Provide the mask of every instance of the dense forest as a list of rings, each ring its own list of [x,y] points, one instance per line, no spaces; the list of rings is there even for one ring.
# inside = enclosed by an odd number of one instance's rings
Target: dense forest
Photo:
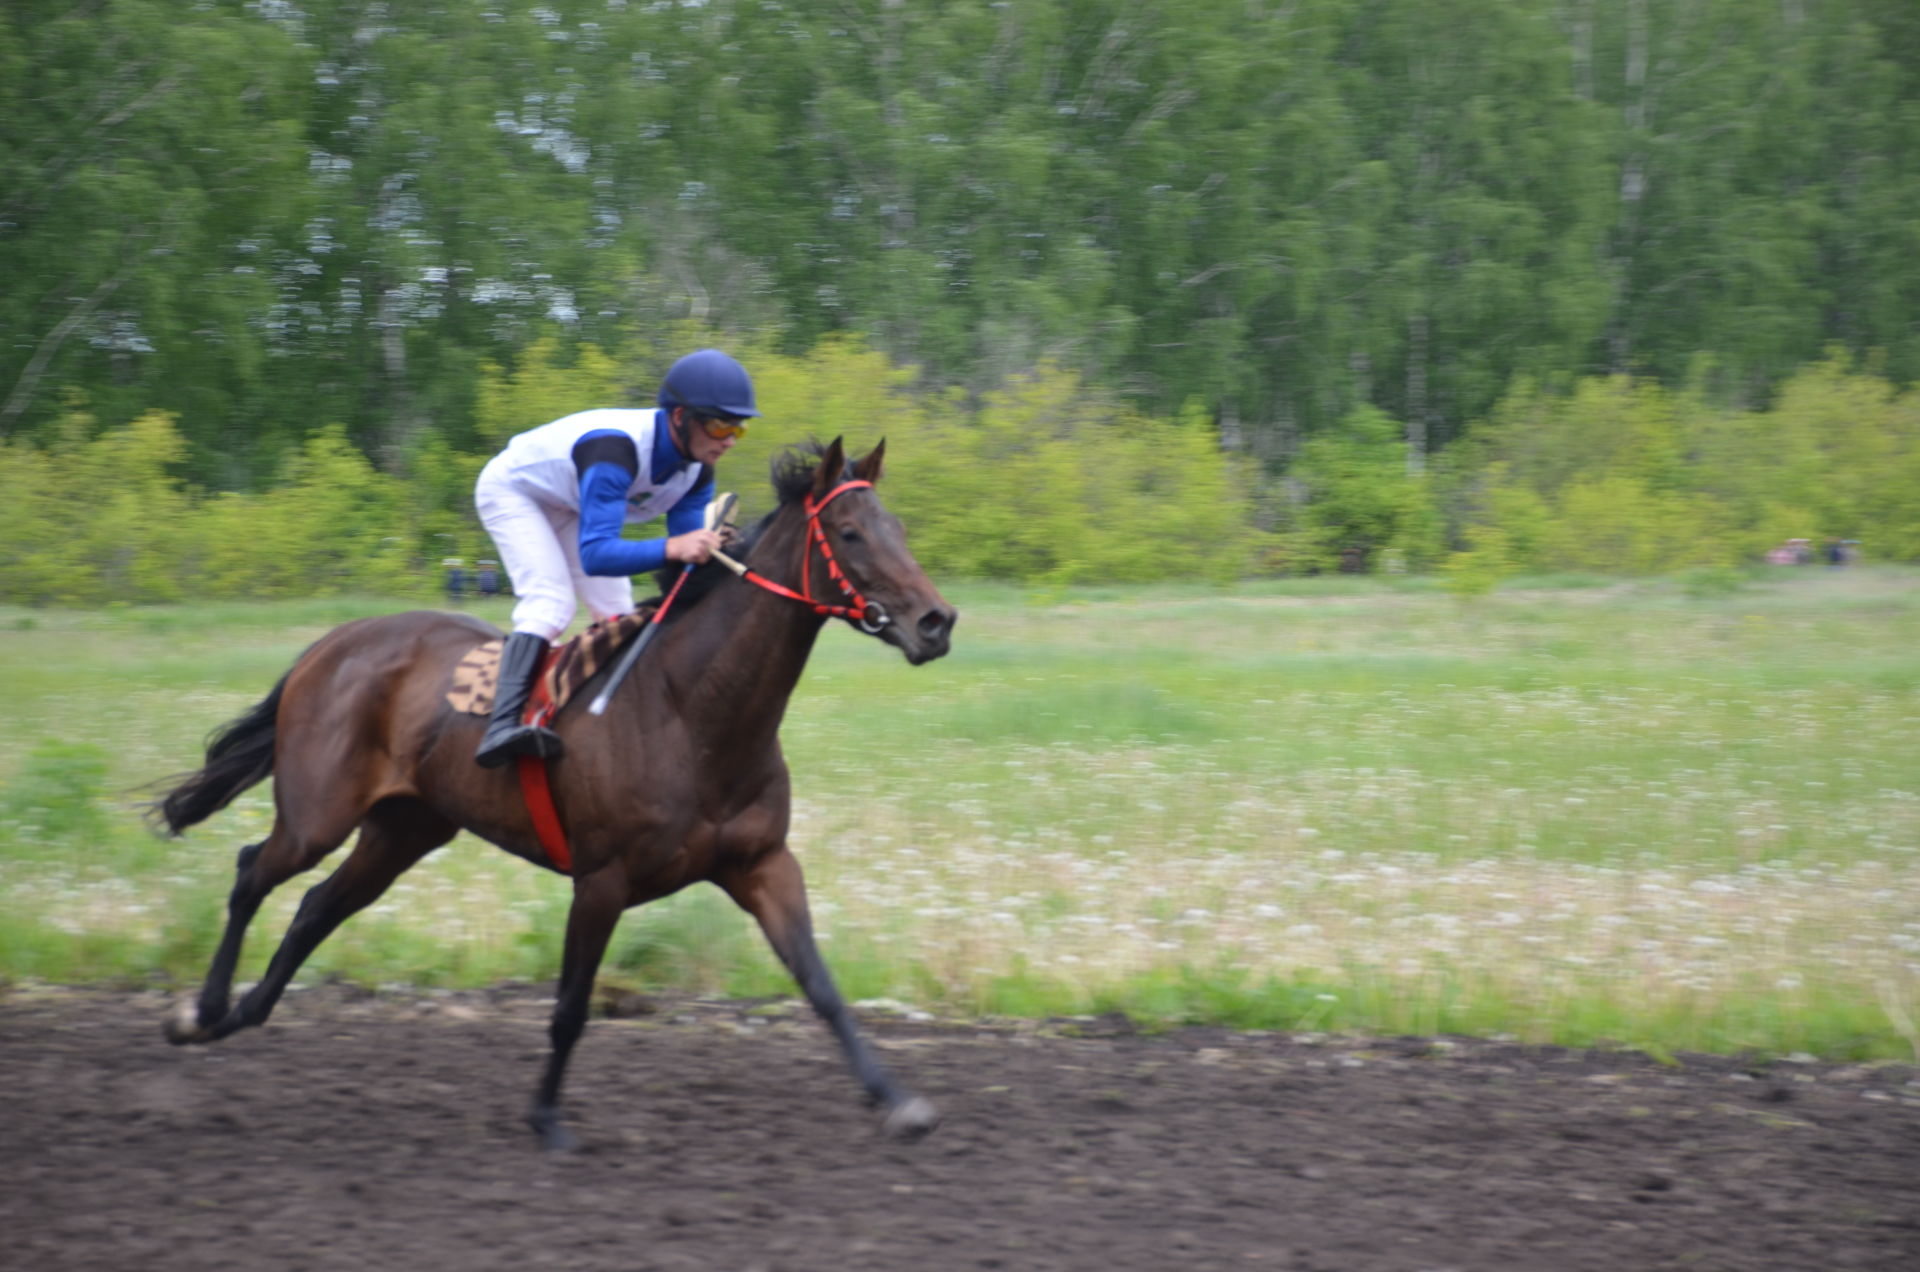
[[[1583,417],[1603,435],[1660,433],[1661,463],[1631,469],[1647,519],[1677,499],[1687,514],[1644,558],[1674,562],[1673,537],[1738,560],[1778,532],[1870,536],[1883,554],[1920,553],[1920,519],[1886,483],[1920,471],[1912,381],[1920,377],[1920,7],[1909,0],[799,0],[12,0],[0,16],[0,433],[15,486],[93,470],[81,453],[111,437],[147,437],[166,483],[197,510],[285,491],[326,454],[427,500],[405,523],[454,537],[473,456],[566,408],[647,399],[662,365],[698,338],[788,369],[787,427],[822,432],[819,396],[871,354],[887,410],[989,466],[1023,453],[1011,417],[1068,442],[1127,431],[1161,445],[1110,477],[1180,517],[1199,516],[1163,455],[1198,455],[1194,484],[1244,523],[1236,569],[1437,563],[1473,551],[1550,565],[1537,524],[1616,463],[1557,422]],[[1020,576],[1059,570],[1051,556],[956,547],[955,569]],[[1761,438],[1800,435],[1784,484],[1754,470]],[[1551,434],[1576,450],[1544,467],[1521,462]],[[1729,437],[1753,489],[1727,493]],[[1837,424],[1805,403],[1823,392],[1848,400]],[[1067,573],[1151,573],[1140,561]]]

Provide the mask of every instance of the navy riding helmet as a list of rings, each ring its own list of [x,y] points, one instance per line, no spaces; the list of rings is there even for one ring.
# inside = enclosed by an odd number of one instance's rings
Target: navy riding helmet
[[[665,411],[683,405],[701,416],[758,417],[752,380],[738,360],[717,349],[702,349],[684,356],[674,363],[665,376],[658,397],[659,406]]]

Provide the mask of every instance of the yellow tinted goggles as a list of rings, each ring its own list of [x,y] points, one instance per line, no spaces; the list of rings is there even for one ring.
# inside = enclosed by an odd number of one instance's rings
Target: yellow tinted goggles
[[[711,438],[718,440],[740,437],[747,431],[747,424],[744,419],[720,416],[705,416],[696,414],[694,418],[699,427]]]

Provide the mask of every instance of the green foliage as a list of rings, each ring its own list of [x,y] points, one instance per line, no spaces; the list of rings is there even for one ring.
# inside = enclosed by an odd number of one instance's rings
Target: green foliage
[[[151,411],[126,426],[92,437],[93,418],[72,410],[62,418],[58,438],[45,450],[25,442],[0,442],[0,539],[9,549],[0,559],[0,592],[29,603],[175,600],[182,596],[176,569],[189,549],[188,500],[170,471],[185,449],[170,415]]]
[[[1301,552],[1295,566],[1312,571],[1368,572],[1383,554],[1392,553],[1412,568],[1421,569],[1434,562],[1441,554],[1441,524],[1424,471],[1410,471],[1408,449],[1392,420],[1373,408],[1359,408],[1346,417],[1335,431],[1307,442],[1289,474],[1302,492],[1296,517]]]
[[[344,428],[334,427],[315,434],[288,464],[281,484],[257,496],[224,495],[213,501],[202,527],[203,566],[210,594],[221,596],[278,596],[335,595],[348,591],[403,592],[412,578],[413,542],[402,532],[405,503],[398,480],[375,471],[367,459],[348,443]]]
[[[65,418],[62,439],[45,450],[28,442],[0,442],[0,536],[10,550],[0,561],[0,586],[11,599],[31,603],[167,602],[193,596],[258,597],[404,591],[417,584],[419,569],[401,481],[377,472],[337,427],[314,434],[288,462],[281,484],[259,495],[227,493],[203,499],[169,473],[185,449],[171,416],[155,412],[88,440],[91,418],[76,412]]]
[[[1239,468],[1216,444],[1210,422],[1195,409],[1171,421],[1147,420],[1086,385],[1072,372],[1052,364],[987,397],[976,414],[958,395],[914,393],[915,376],[860,340],[834,337],[799,358],[763,350],[748,352],[763,415],[727,459],[720,480],[741,494],[746,515],[765,510],[771,500],[756,476],[780,449],[804,440],[842,437],[856,457],[884,439],[888,445],[883,487],[890,506],[902,519],[917,557],[936,576],[993,577],[1056,585],[1083,580],[1123,581],[1183,577],[1231,580],[1246,570],[1250,545],[1247,483]]]
[[[897,366],[862,340],[832,337],[802,356],[789,356],[758,346],[734,346],[750,367],[762,416],[730,453],[719,475],[722,482],[742,497],[742,519],[770,510],[773,498],[764,478],[771,461],[785,448],[811,440],[826,442],[840,436],[852,456],[863,455],[884,439],[889,444],[883,477],[888,504],[901,513],[917,550],[924,554],[926,528],[910,503],[929,481],[937,483],[941,466],[925,440],[929,416],[938,406],[914,394],[915,371]],[[682,347],[714,342],[713,333],[682,332]]]
[[[482,363],[475,417],[477,438],[491,450],[499,450],[512,436],[575,412],[600,407],[628,405],[625,384],[618,363],[589,342],[574,351],[570,366],[559,366],[560,342],[552,336],[542,336],[523,349],[511,374],[492,361]]]
[[[420,564],[431,571],[437,569],[437,563],[450,555],[467,560],[494,557],[495,550],[474,512],[474,490],[478,474],[491,455],[458,452],[437,436],[429,436],[407,457],[404,467],[405,478],[401,493],[406,505],[403,516]]]
[[[1772,408],[1759,418],[1745,448],[1732,438],[1723,438],[1713,463],[1732,487],[1726,497],[1763,510],[1748,545],[1752,551],[1792,536],[1860,539],[1870,555],[1887,560],[1920,560],[1920,389],[1897,394],[1883,377],[1855,370],[1837,351],[1825,361],[1805,367],[1784,385]]]
[[[1253,573],[1444,570],[1449,589],[1480,596],[1515,572],[1656,573],[1737,567],[1790,537],[1858,540],[1873,559],[1920,560],[1920,391],[1901,392],[1837,354],[1800,372],[1766,411],[1736,411],[1629,376],[1583,379],[1562,393],[1526,380],[1437,465],[1418,465],[1395,420],[1367,407],[1303,444],[1283,483],[1280,524],[1263,533],[1247,460],[1222,448],[1212,419],[1196,404],[1164,420],[1141,415],[1063,366],[1049,363],[971,404],[955,391],[930,391],[866,341],[835,336],[802,356],[736,343],[754,369],[764,411],[720,473],[754,517],[771,503],[760,473],[784,446],[841,435],[856,456],[887,439],[886,493],[922,562],[937,576],[1007,579],[1054,588],[1074,583],[1243,578]],[[199,491],[176,476],[189,450],[173,416],[156,410],[110,430],[75,406],[46,441],[0,441],[0,588],[31,604],[433,591],[440,557],[488,554],[471,507],[472,484],[489,453],[462,451],[429,433],[396,457],[400,473],[380,472],[339,426],[317,431],[284,459],[276,484],[256,493]],[[537,342],[513,373],[487,369],[479,392],[493,430],[621,398],[654,375],[667,356],[635,347],[621,360],[584,345],[561,367],[559,343]],[[679,328],[675,350],[717,341],[716,332]]]
[[[1511,537],[1505,528],[1497,524],[1476,524],[1465,527],[1466,549],[1449,554],[1442,566],[1449,589],[1461,597],[1481,596],[1493,591],[1502,578],[1513,572],[1514,553]]]
[[[288,386],[269,364],[281,280],[295,272],[303,223],[314,211],[304,118],[314,76],[311,58],[282,30],[232,6],[189,6],[166,0],[121,0],[102,9],[29,1],[0,15],[0,61],[11,63],[0,103],[0,327],[15,333],[0,361],[0,433],[24,425],[43,436],[57,427],[66,394],[81,389],[110,425],[122,425],[153,409],[167,410],[196,431],[205,472],[244,469],[249,459],[223,430],[261,421],[261,404]]]
[[[209,489],[261,490],[315,430],[336,424],[386,471],[401,471],[428,434],[467,454],[553,415],[647,383],[594,364],[588,349],[652,372],[675,324],[691,320],[790,355],[857,332],[935,396],[954,388],[972,405],[1056,366],[1155,420],[1198,409],[1270,474],[1364,406],[1401,420],[1416,459],[1437,458],[1519,380],[1631,373],[1752,408],[1835,342],[1900,385],[1920,377],[1920,265],[1911,212],[1920,202],[1920,59],[1905,6],[1885,0],[1603,4],[1540,0],[1311,0],[1284,6],[1205,0],[1158,6],[1111,0],[891,5],[500,3],[457,5],[17,0],[0,18],[0,436],[54,439],[73,390],[112,428],[164,409],[187,442],[182,475]],[[1323,554],[1313,535],[1281,547]]]
[[[473,474],[506,437],[581,407],[643,403],[673,354],[712,341],[750,358],[770,409],[733,462],[753,471],[780,443],[843,434],[858,448],[888,436],[898,507],[933,570],[1038,583],[1446,566],[1450,587],[1474,595],[1516,570],[1635,572],[1728,568],[1789,537],[1860,539],[1869,557],[1920,561],[1919,355],[1920,50],[1904,8],[1879,0],[1567,6],[1559,0],[1133,4],[1087,0],[904,7],[533,3],[369,8],[365,0],[276,5],[123,0],[101,7],[20,0],[0,20],[0,543],[6,596],[52,604],[425,586],[435,560],[487,551],[470,509]]]
[[[1628,475],[1614,474],[1590,479],[1580,478],[1561,489],[1558,507],[1559,515],[1550,525],[1541,545],[1541,561],[1529,563],[1557,569],[1619,571],[1645,574],[1714,559],[1714,542],[1702,532],[1711,524],[1712,505],[1653,490]]]
[[[1151,421],[1120,406],[1064,368],[1049,364],[986,397],[978,416],[927,426],[914,470],[926,483],[903,490],[901,511],[914,528],[916,549],[929,568],[964,576],[1006,578],[1057,585],[1094,580],[1129,581],[1177,577],[1231,579],[1244,573],[1249,561],[1248,498],[1243,477],[1214,441],[1210,422],[1194,410],[1169,421]]]
[[[1186,573],[1232,578],[1244,562],[1245,495],[1199,414],[1158,425],[1098,402],[1067,372],[1050,372],[1043,389],[1057,403],[1076,402],[1072,418],[1050,424],[1040,398],[1008,399],[1008,413],[986,428],[965,419],[929,426],[933,408],[910,394],[911,377],[859,342],[834,339],[804,359],[755,354],[767,419],[757,424],[728,470],[753,474],[780,447],[812,437],[846,434],[860,450],[891,434],[901,511],[925,541],[928,564],[961,572],[1007,567],[1023,578],[1144,578]],[[471,513],[471,487],[485,454],[464,454],[429,436],[407,456],[407,479],[378,472],[338,426],[314,433],[284,464],[278,483],[259,493],[193,493],[172,474],[186,448],[171,416],[156,412],[99,434],[90,415],[72,410],[51,445],[0,441],[0,531],[12,550],[0,567],[9,596],[32,602],[166,601],[189,595],[262,597],[417,588],[446,549],[477,556],[485,547]],[[490,427],[502,431],[617,398],[622,371],[591,345],[579,350],[571,367],[556,367],[557,344],[538,342],[513,375],[488,371],[481,388]],[[1075,465],[1089,451],[1107,461],[1094,478],[1083,478]],[[1151,539],[1112,530],[1158,523],[1167,529]],[[750,502],[766,503],[765,487],[753,479],[740,483]],[[1029,431],[1038,449],[1024,461],[1017,452]]]
[[[1461,449],[1450,477],[1461,511],[1461,537],[1500,533],[1515,567],[1648,573],[1752,563],[1787,538],[1860,539],[1870,552],[1892,559],[1911,559],[1920,539],[1920,394],[1896,394],[1884,379],[1853,370],[1839,354],[1801,370],[1766,411],[1741,411],[1710,406],[1696,393],[1672,394],[1655,383],[1623,377],[1582,381],[1566,396],[1521,384]]]

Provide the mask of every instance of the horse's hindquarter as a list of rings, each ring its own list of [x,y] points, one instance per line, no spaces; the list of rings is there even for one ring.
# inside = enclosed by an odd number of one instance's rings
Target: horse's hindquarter
[[[467,822],[451,805],[471,800],[466,792],[453,802],[436,793],[428,771],[437,752],[449,749],[443,735],[453,733],[452,749],[465,742],[469,760],[478,728],[461,729],[444,696],[453,668],[467,651],[497,635],[491,628],[467,616],[420,611],[358,621],[341,626],[317,643],[289,676],[277,723],[276,799],[283,814],[296,816],[316,802],[361,815],[382,799],[417,795],[455,822]]]

